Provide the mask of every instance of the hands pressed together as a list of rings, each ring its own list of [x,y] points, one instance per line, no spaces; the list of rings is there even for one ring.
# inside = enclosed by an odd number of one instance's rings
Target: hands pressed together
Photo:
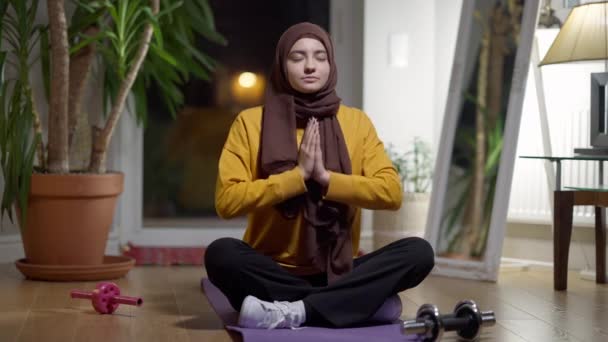
[[[298,158],[298,165],[305,180],[313,179],[322,186],[327,187],[329,184],[330,173],[325,169],[323,159],[319,129],[319,123],[317,119],[313,117],[311,117],[308,122],[300,147]]]

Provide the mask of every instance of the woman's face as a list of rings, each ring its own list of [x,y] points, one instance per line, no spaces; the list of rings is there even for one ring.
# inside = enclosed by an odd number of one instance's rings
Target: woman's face
[[[311,38],[300,38],[292,47],[287,57],[286,64],[286,68],[288,80],[293,89],[301,93],[308,94],[319,91],[326,83],[329,77],[330,69],[327,52],[323,44],[318,40]]]

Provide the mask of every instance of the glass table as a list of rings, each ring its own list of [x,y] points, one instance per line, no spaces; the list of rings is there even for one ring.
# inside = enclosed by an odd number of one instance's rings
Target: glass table
[[[608,160],[608,156],[572,156],[568,157],[548,156],[521,156],[519,158],[548,160],[555,163],[555,182],[553,210],[554,257],[554,289],[562,291],[567,289],[567,279],[569,248],[572,231],[573,207],[579,205],[590,205],[595,207],[595,232],[596,254],[596,283],[606,283],[606,218],[605,209],[608,205],[608,185],[603,185],[603,162]],[[573,161],[598,161],[599,181],[596,186],[568,186],[562,189],[561,180],[561,163],[566,160]]]
[[[598,161],[599,181],[598,185],[603,186],[603,162],[608,160],[608,156],[570,156],[566,157],[554,156],[521,156],[518,158],[531,159],[540,159],[555,162],[556,166],[555,170],[556,172],[555,176],[556,179],[555,190],[561,190],[561,171],[562,161],[566,160],[575,161]]]

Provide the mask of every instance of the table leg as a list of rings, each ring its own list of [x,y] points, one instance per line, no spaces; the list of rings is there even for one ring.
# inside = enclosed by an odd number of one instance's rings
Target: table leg
[[[555,182],[556,180],[555,189],[557,191],[561,191],[561,162],[560,160],[556,160],[556,173]]]
[[[595,231],[596,253],[596,283],[606,283],[606,222],[605,207],[595,207]]]
[[[568,265],[569,247],[571,239],[573,211],[574,193],[571,191],[555,191],[554,194],[554,278],[554,289],[560,291],[567,289],[567,281]]]

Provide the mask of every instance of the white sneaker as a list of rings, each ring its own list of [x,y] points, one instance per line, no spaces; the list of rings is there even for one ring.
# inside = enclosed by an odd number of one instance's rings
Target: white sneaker
[[[382,305],[371,318],[370,320],[375,321],[388,322],[392,322],[400,318],[402,311],[402,303],[400,297],[396,294],[387,298],[385,302]]]
[[[251,295],[245,298],[242,305],[238,321],[239,327],[264,329],[285,328],[297,328],[306,320],[306,315],[303,301],[289,302],[285,301],[281,302],[277,301],[271,302],[263,301]]]

